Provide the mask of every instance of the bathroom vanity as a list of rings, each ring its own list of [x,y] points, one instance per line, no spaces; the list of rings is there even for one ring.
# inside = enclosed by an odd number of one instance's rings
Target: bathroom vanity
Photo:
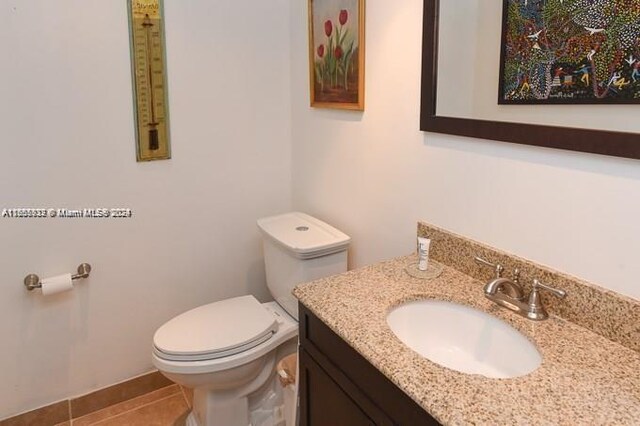
[[[300,304],[299,311],[300,338],[299,365],[300,425],[358,426],[363,425],[438,425],[439,423],[403,392],[302,304]]]
[[[410,277],[404,270],[407,263],[415,261],[415,256],[398,258],[325,279],[299,285],[294,291],[300,302],[300,425],[318,426],[333,425],[528,424],[572,425],[581,424],[634,425],[640,417],[640,303],[573,278],[421,223],[421,232],[430,234],[433,241],[432,255],[444,268],[442,275],[432,281]],[[540,366],[530,373],[520,377],[498,379],[455,371],[432,362],[412,350],[395,336],[386,321],[389,310],[409,301],[430,299],[453,302],[485,312],[508,324],[534,344],[542,358]],[[485,298],[482,289],[491,274],[475,266],[471,253],[507,265],[507,271],[518,265],[525,280],[538,278],[567,290],[567,299],[545,298],[551,317],[543,321],[533,321],[517,315]]]

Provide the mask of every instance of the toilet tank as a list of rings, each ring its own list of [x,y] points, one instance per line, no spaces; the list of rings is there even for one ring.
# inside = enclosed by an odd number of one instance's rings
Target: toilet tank
[[[294,212],[261,219],[257,222],[263,236],[263,246],[267,285],[276,302],[295,318],[298,319],[297,299],[291,294],[293,289],[297,284],[326,277],[347,271],[347,248],[350,241],[350,237],[331,226],[304,213]]]

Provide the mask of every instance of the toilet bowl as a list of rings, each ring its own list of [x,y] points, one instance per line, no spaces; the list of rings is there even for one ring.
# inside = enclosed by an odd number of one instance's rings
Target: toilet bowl
[[[348,236],[319,220],[301,213],[289,213],[258,220],[258,226],[262,232],[267,284],[276,301],[262,304],[250,295],[223,300],[198,307],[175,317],[160,327],[155,333],[152,360],[160,372],[176,383],[194,390],[193,409],[186,420],[188,426],[260,426],[264,425],[285,426],[284,420],[282,391],[276,383],[276,364],[283,358],[297,351],[297,304],[291,293],[296,284],[347,271],[346,252],[350,240]]]
[[[244,296],[199,307],[175,318],[159,329],[154,337],[153,364],[169,379],[183,386],[194,389],[194,409],[189,418],[188,425],[249,425],[251,396],[274,377],[276,361],[297,350],[297,321],[273,301],[262,305],[252,296]],[[230,312],[237,318],[244,318],[245,328],[230,318],[219,320]],[[246,328],[247,317],[256,322]],[[195,343],[190,348],[188,341]]]

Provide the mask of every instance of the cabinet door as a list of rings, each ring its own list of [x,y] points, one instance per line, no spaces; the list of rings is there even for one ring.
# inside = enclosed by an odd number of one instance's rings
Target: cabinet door
[[[300,426],[371,426],[376,425],[360,408],[307,353],[302,347],[300,353],[300,405]]]
[[[398,425],[407,426],[441,426],[436,420],[363,357],[301,303],[299,307],[300,317],[300,412],[301,426],[356,426],[361,425],[392,426]]]

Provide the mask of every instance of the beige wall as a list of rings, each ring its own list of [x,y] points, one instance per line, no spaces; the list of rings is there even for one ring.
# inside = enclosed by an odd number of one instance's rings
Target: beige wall
[[[640,161],[630,160],[419,132],[420,71],[422,20],[422,0],[369,0],[367,4],[366,110],[363,114],[308,108],[306,2],[292,2],[292,57],[293,173],[294,206],[329,221],[353,237],[351,266],[360,266],[415,250],[416,221],[424,220],[583,278],[618,292],[640,299],[640,261]],[[626,119],[640,133],[636,107],[626,107]]]
[[[0,219],[0,378],[0,419],[24,410],[111,384],[151,369],[151,338],[156,328],[177,313],[201,304],[248,292],[267,300],[259,236],[255,222],[258,217],[290,210],[290,147],[288,3],[283,0],[263,2],[165,0],[173,160],[146,164],[136,164],[126,2],[98,0],[7,0],[0,2],[0,128],[2,132],[2,152],[0,156],[0,207],[129,207],[136,215],[130,220]],[[95,266],[91,278],[69,293],[47,299],[25,292],[21,279],[31,271],[46,276],[72,271],[83,260]]]

